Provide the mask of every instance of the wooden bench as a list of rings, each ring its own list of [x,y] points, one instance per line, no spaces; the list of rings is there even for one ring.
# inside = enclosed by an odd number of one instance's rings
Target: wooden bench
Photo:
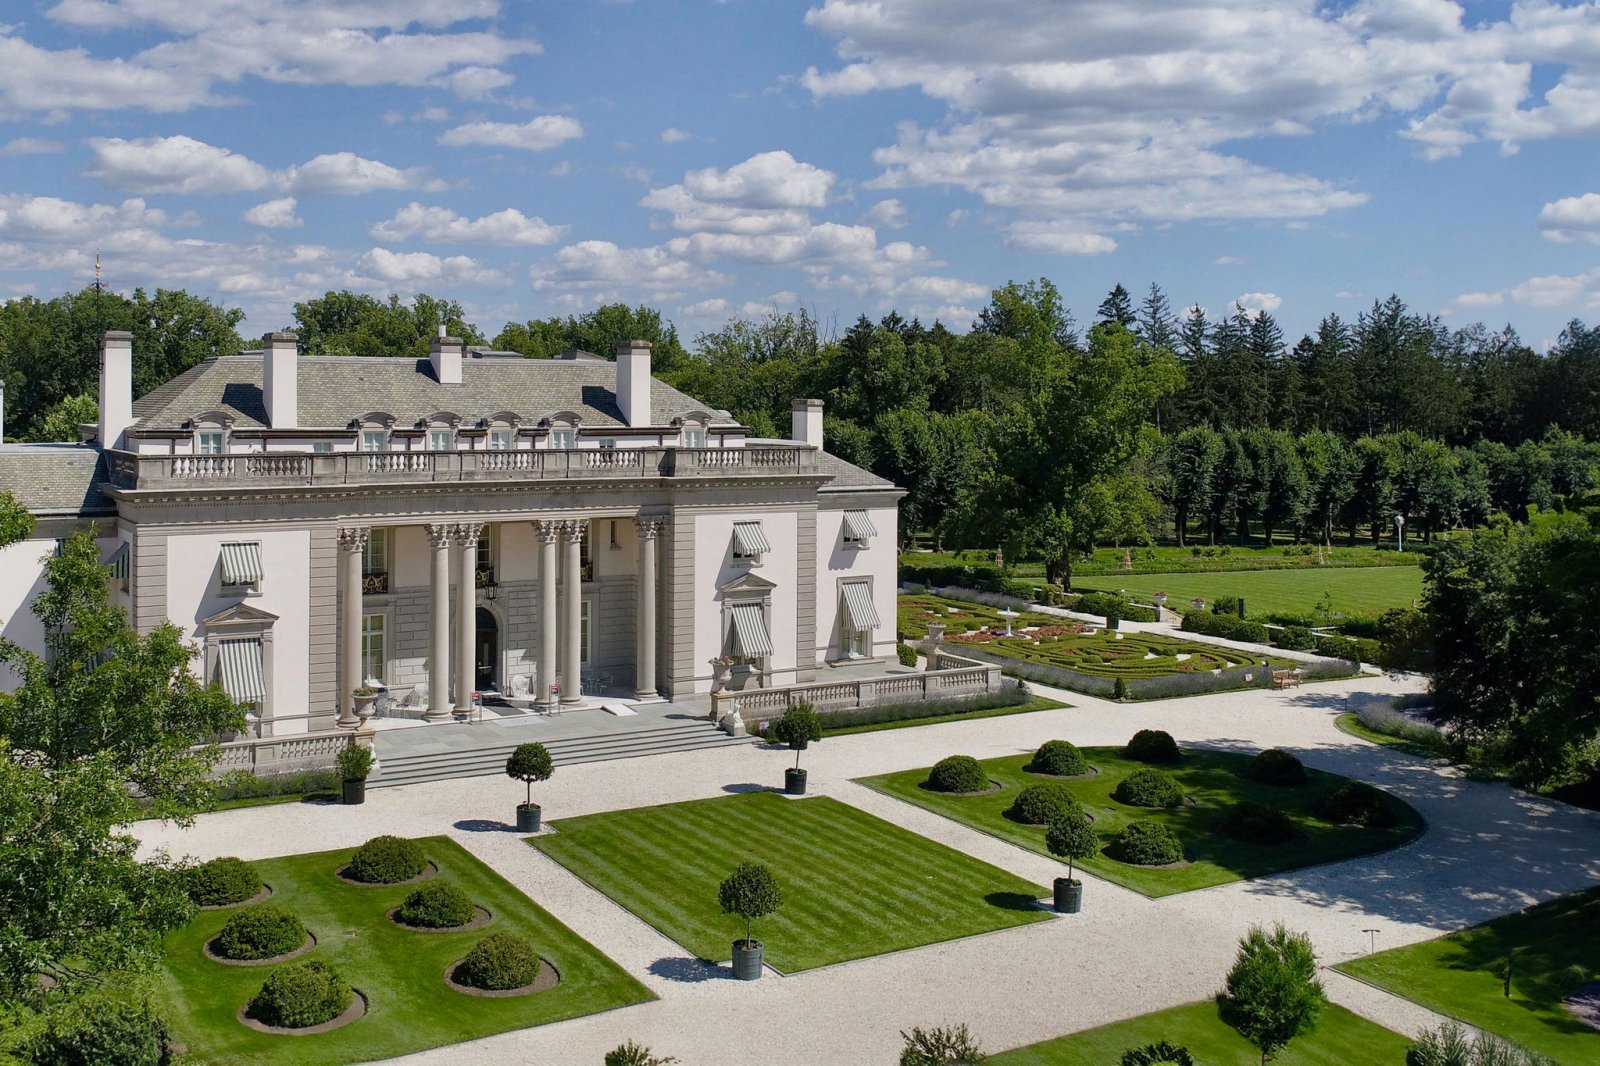
[[[1272,675],[1272,688],[1277,689],[1301,686],[1302,676],[1298,669],[1285,669],[1283,670],[1273,670]]]

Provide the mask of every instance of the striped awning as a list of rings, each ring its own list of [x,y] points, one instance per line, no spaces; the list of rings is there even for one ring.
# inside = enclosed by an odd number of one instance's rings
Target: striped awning
[[[773,655],[773,647],[767,629],[762,607],[756,604],[742,604],[731,607],[730,651],[733,655],[745,658],[758,658]]]
[[[221,554],[223,583],[230,585],[252,585],[262,581],[263,575],[260,548],[260,544],[256,542],[245,543],[225,543],[221,545]]]
[[[734,540],[740,554],[750,556],[757,555],[772,551],[772,547],[765,536],[760,521],[752,522],[736,522],[734,526]]]
[[[113,552],[104,565],[110,567],[113,579],[122,584],[126,584],[129,578],[130,566],[130,543],[123,540]]]
[[[844,610],[852,629],[861,631],[879,628],[881,623],[872,600],[870,586],[867,582],[847,582],[842,587]]]
[[[262,645],[260,639],[231,639],[219,641],[219,670],[223,689],[239,703],[254,703],[265,699]]]
[[[878,535],[865,510],[850,510],[844,512],[844,527],[847,537],[851,539],[865,540]]]

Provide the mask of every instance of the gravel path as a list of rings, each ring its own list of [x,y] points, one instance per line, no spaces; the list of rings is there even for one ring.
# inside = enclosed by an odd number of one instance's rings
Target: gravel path
[[[253,858],[355,845],[377,833],[448,834],[649,985],[662,999],[653,1003],[410,1056],[405,1063],[528,1062],[599,1063],[605,1051],[632,1037],[691,1066],[894,1062],[901,1029],[965,1020],[989,1050],[1003,1049],[1206,997],[1218,989],[1239,937],[1253,923],[1279,922],[1310,933],[1328,966],[1366,951],[1372,928],[1379,950],[1411,943],[1600,882],[1600,816],[1484,782],[1348,737],[1332,724],[1343,707],[1415,687],[1413,682],[1362,678],[1281,692],[1256,690],[1124,706],[1034,686],[1075,706],[1057,711],[831,738],[806,752],[811,788],[1043,884],[1062,869],[1050,860],[852,783],[851,778],[925,765],[956,751],[984,758],[1025,752],[1056,736],[1084,745],[1121,744],[1137,727],[1165,728],[1184,744],[1244,751],[1279,746],[1296,752],[1310,765],[1383,785],[1415,805],[1429,821],[1429,831],[1408,846],[1380,855],[1152,900],[1085,874],[1085,913],[1036,925],[747,984],[707,967],[507,831],[520,786],[498,777],[375,790],[362,808],[292,804],[203,815],[190,830],[144,823],[136,829],[147,845],[202,858],[228,853]],[[536,792],[550,819],[779,785],[791,754],[751,745],[565,768]],[[1325,979],[1331,999],[1408,1034],[1433,1021],[1428,1011],[1330,971]]]

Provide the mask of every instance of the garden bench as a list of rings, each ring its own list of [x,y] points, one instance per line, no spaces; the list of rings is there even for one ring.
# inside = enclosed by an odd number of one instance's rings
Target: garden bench
[[[1301,686],[1302,676],[1298,669],[1285,669],[1272,671],[1272,688],[1277,689]]]

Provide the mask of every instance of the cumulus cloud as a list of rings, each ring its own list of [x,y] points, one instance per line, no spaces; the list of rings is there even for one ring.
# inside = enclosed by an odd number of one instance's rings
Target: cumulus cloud
[[[406,285],[445,280],[468,282],[494,282],[504,280],[497,272],[480,267],[475,260],[465,256],[441,257],[425,252],[396,252],[377,246],[359,257],[356,269],[389,284]]]
[[[483,121],[468,123],[448,130],[438,138],[438,143],[447,146],[491,146],[533,151],[547,150],[583,136],[583,127],[579,121],[568,116],[543,115],[521,124]]]
[[[571,288],[591,291],[642,290],[662,295],[672,295],[722,282],[722,277],[660,247],[622,248],[610,241],[587,240],[560,249],[549,262],[536,265],[531,270],[534,289]]]
[[[908,211],[898,199],[889,198],[878,202],[863,216],[863,221],[871,225],[897,229],[906,226],[908,219]]]
[[[685,316],[692,317],[722,315],[726,313],[730,305],[726,299],[718,297],[712,297],[680,308],[679,313]]]
[[[11,158],[26,156],[59,153],[65,151],[65,145],[60,142],[48,139],[29,137],[12,139],[0,148],[0,157]]]
[[[569,227],[553,225],[536,216],[530,217],[511,207],[473,220],[444,207],[426,207],[415,201],[397,211],[393,217],[372,226],[368,232],[376,239],[398,241],[419,237],[429,241],[449,243],[482,243],[508,245],[550,245],[560,240]]]
[[[1547,239],[1560,242],[1585,241],[1600,244],[1600,194],[1588,193],[1581,196],[1563,198],[1544,205],[1538,216],[1538,225]]]
[[[689,132],[675,127],[668,127],[660,133],[660,142],[666,144],[674,144],[692,139],[693,135]]]
[[[272,171],[242,155],[183,135],[129,140],[121,138],[95,138],[88,142],[96,160],[86,172],[112,187],[131,192],[146,194],[216,195],[261,189],[273,181]]]
[[[304,164],[290,167],[282,176],[282,183],[290,191],[304,195],[356,195],[379,190],[396,190],[431,186],[422,168],[399,169],[379,161],[358,156],[350,152],[321,154]]]
[[[303,220],[296,215],[297,200],[291,196],[267,201],[248,209],[243,215],[243,220],[249,224],[265,228],[298,228],[303,226]]]
[[[669,225],[675,230],[752,236],[802,233],[810,227],[810,209],[826,205],[829,190],[837,178],[830,172],[796,160],[786,151],[775,151],[756,155],[727,169],[709,168],[687,172],[681,183],[651,190],[640,202],[642,206],[669,215]]]
[[[1493,292],[1477,292],[1467,293],[1457,296],[1453,302],[1457,305],[1464,308],[1474,308],[1497,307],[1504,302],[1504,291],[1495,291]]]
[[[1264,312],[1269,313],[1277,311],[1283,305],[1283,299],[1278,294],[1267,292],[1248,292],[1235,297],[1234,305],[1247,311],[1258,313]]]
[[[1216,258],[1212,261],[1212,265],[1221,266],[1242,265],[1247,261],[1240,257],[1225,255]]]
[[[1006,243],[1013,248],[1062,255],[1084,256],[1110,253],[1117,249],[1116,240],[1102,234],[1084,231],[1070,222],[1042,222],[1020,221],[1009,226]]]
[[[1509,295],[1518,302],[1540,309],[1567,308],[1587,310],[1600,308],[1600,267],[1577,275],[1548,275],[1531,278],[1509,289]]]

